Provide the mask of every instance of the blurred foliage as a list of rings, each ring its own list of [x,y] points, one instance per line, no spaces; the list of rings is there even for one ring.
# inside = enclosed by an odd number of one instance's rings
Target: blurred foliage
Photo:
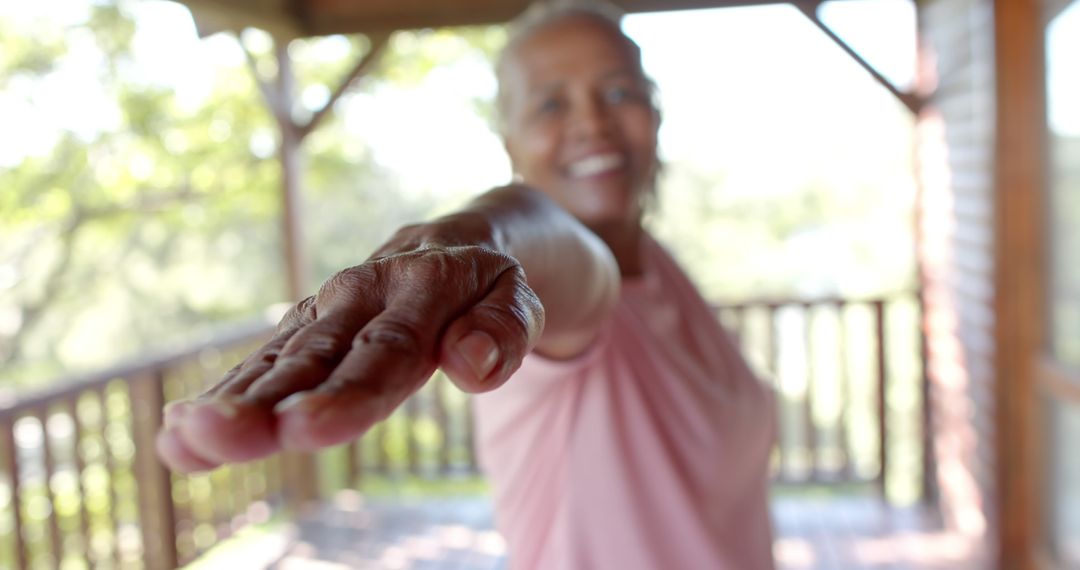
[[[250,70],[242,63],[210,69],[209,92],[193,105],[171,87],[148,80],[133,51],[138,0],[91,2],[75,22],[36,21],[30,28],[0,18],[0,88],[32,105],[36,93],[56,86],[50,82],[75,55],[113,102],[115,115],[106,128],[60,130],[49,153],[28,155],[0,173],[0,384],[10,387],[33,385],[73,370],[106,365],[154,346],[182,342],[226,322],[254,313],[284,297],[279,226],[280,202],[275,126]],[[376,167],[366,146],[331,116],[306,142],[305,194],[320,205],[307,211],[308,241],[328,245],[312,250],[312,283],[346,264],[359,262],[395,225],[428,214],[432,205],[395,196],[392,176]],[[353,88],[363,90],[379,84],[410,84],[451,57],[491,58],[502,32],[478,28],[460,33],[423,31],[397,34],[383,64]],[[368,38],[331,37],[290,43],[298,78],[296,120],[303,121],[327,100],[341,78],[370,47]],[[272,39],[257,32],[242,35],[264,79],[273,81]],[[72,105],[82,95],[71,93]]]
[[[54,79],[74,68],[93,75],[107,103],[88,107],[103,115],[93,128],[60,125],[47,152],[30,152],[0,174],[0,388],[31,386],[79,369],[105,366],[162,344],[181,343],[284,300],[276,124],[244,59],[216,62],[205,70],[206,92],[195,98],[153,78],[138,56],[138,9],[152,0],[70,0],[86,9],[63,22],[40,21],[32,25],[0,18],[0,97],[30,105],[65,84]],[[843,295],[856,297],[908,289],[913,285],[913,249],[911,245],[911,192],[899,178],[912,171],[899,136],[881,149],[886,159],[858,171],[841,157],[784,189],[731,182],[730,164],[666,163],[657,207],[648,224],[678,257],[709,298],[724,300],[748,296]],[[445,210],[452,201],[433,187],[404,191],[400,173],[375,159],[381,140],[333,113],[304,141],[303,223],[312,285],[345,266],[359,262],[397,226]],[[337,103],[338,111],[371,100],[368,96],[442,85],[428,80],[462,62],[490,63],[506,38],[501,27],[396,32],[376,66]],[[303,124],[328,101],[341,79],[371,47],[371,38],[333,36],[292,42],[288,49],[298,81],[292,119]],[[272,37],[250,29],[231,41],[249,51],[259,76],[271,83],[277,70]],[[495,123],[492,100],[477,95],[469,108],[490,127]],[[430,115],[399,128],[408,141],[428,136]],[[486,149],[470,149],[478,160],[495,160]],[[93,94],[69,93],[72,106]],[[776,169],[790,168],[777,152]]]

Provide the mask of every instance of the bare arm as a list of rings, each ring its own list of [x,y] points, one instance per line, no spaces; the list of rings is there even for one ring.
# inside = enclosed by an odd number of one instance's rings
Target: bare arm
[[[599,239],[543,195],[520,186],[492,190],[456,214],[400,230],[365,263],[335,274],[315,295],[296,305],[283,319],[275,336],[198,399],[170,406],[158,443],[160,456],[173,468],[185,471],[208,469],[223,463],[256,459],[284,448],[317,449],[357,437],[400,405],[439,367],[464,391],[487,391],[503,384],[533,347],[552,357],[570,357],[587,348],[618,295],[618,270],[610,252]]]
[[[617,301],[619,286],[619,269],[610,251],[598,237],[550,200],[538,192],[522,187],[507,187],[487,193],[468,206],[464,212],[479,215],[491,225],[496,249],[517,259],[524,268],[529,286],[539,297],[545,312],[545,329],[535,349],[542,354],[555,358],[569,358],[583,351],[593,341],[599,326]]]

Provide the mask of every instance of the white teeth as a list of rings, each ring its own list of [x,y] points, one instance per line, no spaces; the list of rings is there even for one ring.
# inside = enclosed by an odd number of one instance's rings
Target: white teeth
[[[622,166],[624,162],[623,156],[616,154],[602,154],[589,157],[570,164],[568,168],[569,174],[573,177],[587,177],[597,175]]]

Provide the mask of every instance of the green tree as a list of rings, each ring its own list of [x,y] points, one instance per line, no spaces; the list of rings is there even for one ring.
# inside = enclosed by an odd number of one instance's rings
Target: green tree
[[[93,61],[95,78],[112,103],[113,125],[88,131],[62,127],[47,154],[24,156],[0,174],[0,381],[9,386],[36,384],[73,369],[107,364],[154,346],[182,342],[213,327],[254,314],[284,297],[279,226],[280,198],[275,125],[245,64],[223,65],[212,71],[210,93],[195,105],[181,100],[173,88],[147,80],[132,54],[139,0],[89,2],[75,23],[42,20],[29,27],[0,19],[0,85],[6,97],[21,97],[27,105],[74,61]],[[306,144],[305,189],[309,201],[334,207],[308,209],[314,273],[319,278],[346,264],[359,262],[396,224],[431,213],[430,202],[411,203],[394,194],[392,177],[372,163],[363,143],[331,117]],[[489,57],[502,36],[494,27],[456,33],[427,31],[398,33],[384,64],[355,88],[364,90],[381,84],[410,85],[434,67],[454,57]],[[292,114],[301,120],[311,115],[349,67],[370,47],[366,37],[294,41],[290,46],[302,91]],[[268,41],[247,42],[260,69],[266,71]]]

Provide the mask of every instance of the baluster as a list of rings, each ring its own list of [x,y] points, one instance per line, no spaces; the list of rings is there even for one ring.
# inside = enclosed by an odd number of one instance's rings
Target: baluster
[[[391,470],[389,453],[387,447],[389,429],[391,418],[387,418],[376,425],[376,453],[378,469],[379,474],[384,477],[389,475]]]
[[[76,473],[76,483],[79,500],[79,528],[81,535],[81,543],[82,551],[88,553],[90,546],[89,513],[87,507],[87,499],[84,476],[86,466],[84,456],[82,452],[83,426],[79,414],[79,406],[80,394],[75,394],[68,401],[68,412],[71,416],[73,423],[73,447],[72,451]]]
[[[235,531],[239,524],[246,524],[248,521],[248,510],[253,501],[252,489],[249,484],[251,474],[250,472],[254,464],[250,463],[237,464],[230,467],[233,493],[235,498],[234,509],[232,520],[232,526]]]
[[[814,369],[813,316],[812,304],[808,303],[803,303],[805,366],[805,393],[803,402],[804,426],[806,431],[807,459],[810,480],[817,481],[819,477],[818,458],[817,459],[818,438],[816,422],[814,415],[814,384],[815,376]]]
[[[746,337],[746,307],[743,305],[736,305],[731,308],[734,324],[733,331],[735,344],[740,350],[744,350],[744,344]]]
[[[440,375],[433,379],[434,415],[441,438],[438,454],[438,473],[445,477],[450,473],[451,463],[450,453],[451,447],[451,434],[449,418],[447,408],[445,391],[447,381]]]
[[[266,485],[269,502],[275,506],[280,506],[284,500],[283,465],[283,457],[279,454],[272,457],[267,460],[268,468]]]
[[[110,413],[108,403],[108,385],[100,389],[98,393],[100,398],[102,450],[108,481],[107,487],[109,507],[107,513],[112,535],[112,539],[110,548],[114,567],[120,567],[121,558],[119,537],[120,525],[117,515],[118,509],[118,499],[116,487],[116,469],[111,442],[109,441]]]
[[[14,548],[16,567],[20,570],[28,569],[28,556],[25,539],[22,533],[24,526],[21,480],[21,468],[18,456],[18,449],[14,433],[14,428],[16,423],[14,415],[7,417],[1,425],[5,456],[5,461],[9,469],[11,501],[11,510],[14,526],[13,530]]]
[[[765,341],[766,370],[777,393],[777,406],[778,414],[777,423],[778,429],[777,433],[778,471],[778,479],[783,480],[790,476],[789,462],[790,458],[785,447],[785,410],[787,405],[779,375],[779,331],[778,312],[780,305],[775,303],[766,304],[767,330]]]
[[[416,392],[405,402],[405,418],[406,456],[408,473],[413,476],[419,475],[420,457],[420,452],[416,434],[416,427],[419,414],[419,404],[420,392]]]
[[[367,437],[366,433],[365,435],[350,443],[346,447],[346,452],[347,486],[355,489],[359,489],[362,482],[363,442]]]
[[[45,471],[44,478],[44,486],[50,507],[47,522],[49,537],[49,549],[54,565],[58,567],[62,560],[63,545],[56,510],[56,497],[52,482],[56,471],[54,451],[50,442],[50,433],[48,427],[49,411],[44,407],[36,412],[36,417],[40,423],[42,440],[41,447]]]
[[[836,303],[837,332],[838,386],[839,398],[838,431],[837,437],[840,449],[841,461],[841,478],[845,481],[851,481],[853,477],[850,442],[848,432],[851,410],[850,377],[848,365],[847,326],[845,317],[846,311],[846,302],[839,299]]]
[[[465,411],[465,437],[466,449],[469,472],[473,474],[479,474],[480,470],[477,459],[475,448],[475,430],[473,401],[470,397],[465,403],[464,409]]]
[[[879,449],[879,473],[878,477],[881,495],[887,497],[888,449],[887,361],[886,322],[885,301],[880,299],[873,302],[874,307],[877,345],[876,349],[877,373],[877,398]]]
[[[174,568],[179,564],[176,543],[176,517],[172,491],[171,474],[157,458],[154,439],[162,424],[162,410],[165,402],[163,373],[158,371],[149,375],[133,379],[129,382],[133,427],[132,434],[135,447],[134,469],[139,496],[139,520],[146,566],[152,568]]]

